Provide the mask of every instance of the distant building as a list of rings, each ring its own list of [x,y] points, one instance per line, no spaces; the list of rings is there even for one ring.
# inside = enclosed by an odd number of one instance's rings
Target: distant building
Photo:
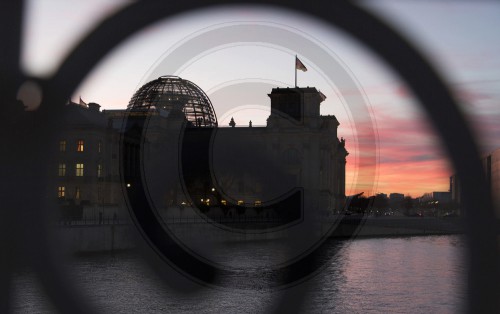
[[[436,192],[432,192],[432,200],[441,204],[447,204],[451,202],[451,192],[438,192],[434,191]]]
[[[461,196],[460,181],[458,175],[454,174],[450,177],[450,189],[452,202],[453,202],[456,204],[460,204],[461,202]]]
[[[388,195],[385,193],[377,193],[376,196],[386,200],[388,199]]]
[[[395,208],[403,206],[404,202],[404,194],[400,193],[390,193],[389,198],[389,202],[391,207],[395,207]]]
[[[483,157],[482,160],[487,182],[488,185],[491,190],[492,195],[497,217],[500,217],[500,147],[492,152]],[[458,204],[461,204],[461,185],[460,183],[461,179],[455,174],[450,177],[450,188],[452,201]]]
[[[435,191],[431,193],[424,193],[420,199],[421,203],[424,203],[437,202],[441,204],[447,204],[451,202],[451,192],[447,191],[448,192]]]
[[[54,175],[55,193],[61,206],[61,214],[63,218],[72,219],[81,218],[96,219],[117,214],[124,205],[121,190],[119,170],[119,133],[117,129],[113,128],[106,113],[100,111],[100,105],[93,103],[88,104],[69,102],[64,110],[62,131],[59,136],[58,141],[54,146],[54,157],[52,167]],[[88,209],[86,213],[82,212],[84,207]]]
[[[391,202],[396,202],[403,201],[404,199],[404,194],[400,193],[390,193],[389,198]]]
[[[269,95],[271,102],[271,114],[266,127],[256,127],[244,122],[251,127],[219,127],[210,101],[203,91],[189,81],[167,75],[142,86],[131,100],[127,110],[100,110],[100,105],[69,102],[65,109],[65,125],[55,146],[56,157],[52,166],[55,175],[54,184],[54,195],[58,197],[64,216],[76,219],[103,219],[122,214],[124,203],[123,190],[127,185],[121,172],[120,162],[129,175],[144,171],[159,184],[150,187],[152,197],[156,198],[161,207],[188,206],[193,203],[205,205],[210,208],[223,207],[230,201],[239,206],[259,207],[270,201],[271,194],[285,191],[289,187],[300,187],[304,189],[308,206],[326,210],[337,210],[343,207],[345,200],[345,166],[347,153],[344,140],[337,137],[338,120],[333,116],[320,116],[320,104],[325,98],[316,88],[274,88]],[[211,133],[213,150],[210,160],[214,165],[216,178],[202,183],[196,176],[196,165],[183,172],[184,179],[179,178],[179,167],[181,158],[186,163],[203,162],[202,139],[210,139]],[[123,124],[126,117],[130,120],[147,121],[147,134],[135,134],[129,129],[135,127],[133,123]],[[185,130],[184,143],[180,146],[178,131]],[[146,163],[141,169],[136,165],[139,159]],[[193,146],[186,151],[189,142]],[[193,192],[187,196],[186,189]]]
[[[373,198],[373,204],[372,202],[373,209],[375,209],[377,211],[384,212],[389,210],[389,205],[390,207],[388,195],[384,193],[377,193]]]
[[[500,217],[500,148],[499,148],[487,155],[483,160],[484,166],[485,168],[487,181],[492,193],[493,200],[496,208],[497,217]]]

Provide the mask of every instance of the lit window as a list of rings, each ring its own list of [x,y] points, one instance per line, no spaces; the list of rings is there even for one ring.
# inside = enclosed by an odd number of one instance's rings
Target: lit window
[[[254,204],[256,206],[262,206],[262,202],[260,200],[256,200]]]
[[[222,205],[226,206],[227,205],[227,201],[225,200],[221,200]]]
[[[58,198],[64,198],[65,196],[65,187],[63,186],[59,186],[58,189]]]
[[[102,166],[103,165],[99,164],[97,166],[97,177],[100,177],[98,178],[102,177]]]
[[[77,143],[77,152],[83,152],[84,150],[84,140],[78,140]]]
[[[59,143],[59,148],[60,152],[65,152],[66,150],[66,140],[61,140]]]
[[[100,140],[98,143],[98,153],[101,153],[102,151],[102,143]]]
[[[82,163],[77,163],[76,166],[76,172],[76,176],[83,176],[84,174],[84,164]]]
[[[75,190],[75,199],[78,200],[81,198],[81,191],[79,187],[76,187]]]
[[[66,174],[66,164],[64,163],[59,163],[58,170],[58,175],[61,176],[65,176]]]
[[[238,200],[237,204],[240,206],[244,205],[244,201],[242,200]]]

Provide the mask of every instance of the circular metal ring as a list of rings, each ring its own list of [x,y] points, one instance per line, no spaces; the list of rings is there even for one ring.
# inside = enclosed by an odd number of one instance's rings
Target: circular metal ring
[[[470,271],[469,282],[469,311],[477,312],[483,309],[495,309],[497,301],[498,261],[496,242],[496,222],[494,218],[492,202],[478,156],[478,150],[471,133],[453,98],[443,82],[425,59],[406,41],[396,32],[372,15],[349,3],[321,4],[313,5],[299,1],[282,1],[272,0],[265,3],[282,6],[310,14],[341,28],[364,43],[382,58],[404,79],[420,101],[439,134],[458,174],[464,178],[462,188],[466,193],[463,198],[466,207],[470,210],[467,214]],[[92,33],[80,43],[64,62],[54,77],[47,81],[45,92],[47,96],[41,107],[54,106],[63,103],[81,80],[100,59],[115,46],[137,30],[160,19],[191,9],[227,3],[222,1],[192,1],[171,3],[167,7],[163,3],[151,2],[139,2],[131,5],[105,21]]]

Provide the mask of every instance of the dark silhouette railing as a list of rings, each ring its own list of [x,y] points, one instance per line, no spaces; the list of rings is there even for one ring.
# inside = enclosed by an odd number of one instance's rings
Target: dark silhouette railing
[[[20,69],[21,35],[24,8],[22,2],[3,2],[0,6],[0,35],[6,48],[0,50],[0,99],[5,114],[0,115],[4,148],[2,158],[2,201],[1,238],[3,251],[0,286],[1,297],[0,313],[10,312],[12,277],[17,261],[24,260],[35,269],[46,292],[57,310],[69,313],[91,313],[95,311],[58,264],[56,241],[49,241],[45,214],[49,213],[46,203],[46,183],[43,178],[49,156],[47,147],[56,131],[51,128],[60,122],[57,107],[64,103],[81,81],[109,51],[140,29],[164,18],[196,8],[227,4],[223,1],[175,1],[166,6],[163,2],[145,1],[134,2],[105,20],[71,51],[53,76],[47,79],[29,77]],[[400,35],[376,17],[352,3],[343,1],[313,5],[309,2],[269,0],[266,4],[282,6],[329,21],[365,44],[392,68],[408,84],[427,113],[429,119],[441,137],[444,148],[461,178],[467,178],[462,184],[464,204],[467,208],[468,252],[468,312],[473,313],[498,313],[499,260],[498,255],[498,223],[493,213],[491,197],[479,158],[479,151],[469,127],[449,90],[436,72],[417,50]],[[43,102],[38,111],[36,123],[15,123],[16,117],[9,113],[9,106],[14,103],[19,84],[28,79],[36,80],[43,89]],[[276,313],[298,312],[312,285],[298,285],[292,290],[283,289],[267,310]],[[298,262],[281,270],[281,283],[288,284],[298,282],[318,268],[323,245]],[[189,260],[193,271],[191,275],[211,284],[217,284],[219,273],[203,263]],[[179,249],[175,255],[188,258],[187,253]],[[173,279],[165,275],[166,281]]]

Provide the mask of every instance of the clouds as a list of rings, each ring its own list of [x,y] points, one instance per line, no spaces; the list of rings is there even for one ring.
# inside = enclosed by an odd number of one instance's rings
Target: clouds
[[[448,191],[448,179],[452,172],[448,164],[446,156],[442,152],[440,140],[430,124],[426,116],[418,106],[417,102],[413,99],[411,94],[404,85],[397,83],[390,83],[385,86],[371,87],[366,88],[367,95],[373,102],[373,117],[376,122],[376,126],[378,154],[378,161],[375,167],[378,174],[376,181],[377,188],[373,193],[382,192],[386,193],[397,192],[419,196],[426,192],[442,190]],[[356,164],[354,160],[348,160],[348,177],[354,172],[375,171],[372,169],[364,169]],[[371,193],[366,190],[367,182],[355,182],[351,192],[356,193],[360,192]],[[356,125],[356,133],[366,132],[365,125]],[[361,151],[358,159],[368,158]]]
[[[483,154],[488,153],[500,146],[500,80],[484,80],[468,82],[455,87],[456,93],[461,103],[461,106],[471,126],[475,132],[479,147]]]
[[[365,89],[367,95],[373,102],[373,115],[376,121],[378,140],[378,162],[377,166],[378,176],[378,191],[387,193],[394,192],[408,193],[414,196],[418,196],[426,192],[439,191],[448,191],[449,177],[454,171],[450,164],[449,157],[445,154],[442,143],[438,135],[434,131],[425,113],[419,108],[418,104],[404,85],[396,83],[390,83],[385,86],[369,87]],[[500,81],[494,80],[485,80],[453,85],[452,89],[460,102],[462,110],[476,136],[477,141],[483,154],[490,152],[500,146]],[[353,188],[353,192],[361,192],[363,188],[367,186],[365,182],[357,182]],[[354,160],[349,160],[348,171],[352,174],[356,165]],[[363,125],[356,127],[357,132],[364,132]],[[367,170],[358,167],[360,172]],[[360,161],[364,158],[360,153]]]

